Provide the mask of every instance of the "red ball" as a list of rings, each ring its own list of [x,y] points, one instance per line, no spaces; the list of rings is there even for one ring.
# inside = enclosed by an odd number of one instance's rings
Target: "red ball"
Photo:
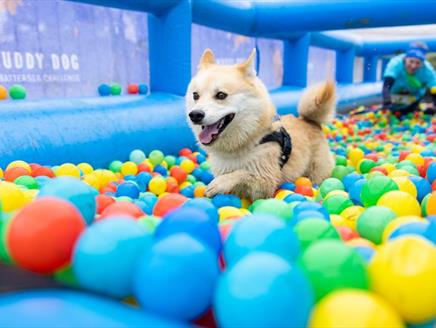
[[[137,165],[138,171],[138,173],[143,172],[151,172],[151,170],[150,166],[146,163],[141,163]]]
[[[31,171],[33,174],[33,171],[43,166],[39,165],[41,164],[33,163],[29,163],[30,169],[31,167]]]
[[[186,180],[187,176],[187,172],[178,166],[173,166],[170,170],[170,175],[176,179],[179,184],[183,183]]]
[[[360,237],[358,233],[353,230],[349,227],[341,226],[336,227],[336,229],[339,233],[343,241],[347,241],[352,239]]]
[[[192,154],[192,150],[191,150],[188,148],[184,148],[179,151],[179,156],[187,156],[191,154]]]
[[[138,218],[146,215],[145,214],[137,205],[136,205],[132,203],[124,201],[120,201],[122,202],[116,202],[106,207],[101,214],[99,218],[99,220],[106,218],[110,216],[124,215],[133,217],[134,218]]]
[[[172,193],[164,196],[158,199],[153,209],[153,215],[155,216],[162,217],[169,213],[171,211],[178,208],[185,203],[188,199],[188,198],[180,194],[174,193]]]
[[[139,92],[139,86],[136,84],[129,84],[127,88],[128,94],[138,94]]]
[[[399,160],[400,161],[406,160],[405,159],[410,153],[411,152],[404,151],[400,151]]]
[[[101,214],[108,206],[114,203],[115,203],[115,199],[110,196],[102,194],[96,196],[97,212],[97,214]]]
[[[85,229],[86,225],[84,220],[79,211],[69,202],[59,199],[51,197],[44,197],[34,201],[21,210],[12,220],[9,229],[7,237],[7,242],[11,257],[13,258],[18,265],[30,271],[43,274],[50,274],[70,263],[74,245],[81,232]]]
[[[4,173],[4,179],[9,182],[12,182],[17,178],[21,176],[29,175],[29,171],[22,167],[12,167],[14,168],[7,169]]]
[[[48,167],[44,166],[42,166],[32,169],[31,177],[43,176],[46,176],[52,178],[56,177],[55,176],[54,172]]]
[[[209,328],[214,328],[218,327],[216,323],[212,309],[213,308],[208,308],[210,309],[206,312],[200,317],[196,319],[193,323],[196,327]]]
[[[298,185],[300,186],[296,186],[295,191],[296,193],[301,194],[303,195],[312,197],[313,195],[313,191],[311,187],[310,186],[302,185]]]

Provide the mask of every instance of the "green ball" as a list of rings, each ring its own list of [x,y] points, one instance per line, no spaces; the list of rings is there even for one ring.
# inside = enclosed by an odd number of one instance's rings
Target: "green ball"
[[[336,156],[336,165],[347,166],[347,158],[343,156],[338,156],[340,155]]]
[[[196,182],[196,178],[192,175],[191,174],[187,175],[186,181],[187,181],[193,184]]]
[[[154,166],[157,165],[161,164],[164,159],[164,154],[159,150],[154,150],[152,151],[151,151],[148,158],[149,158],[149,160]]]
[[[360,162],[359,167],[359,169],[362,174],[364,174],[370,172],[370,170],[376,166],[376,163],[372,160],[368,159],[364,159]]]
[[[129,156],[129,160],[135,163],[135,164],[139,164],[145,160],[146,158],[146,157],[145,153],[141,150],[136,149],[131,152]]]
[[[17,178],[14,181],[15,184],[20,186],[24,186],[28,189],[38,189],[39,187],[37,182],[36,179],[30,176],[21,176]]]
[[[209,170],[210,168],[210,163],[207,161],[205,161],[200,164],[200,169],[205,170]]]
[[[109,170],[115,173],[121,172],[121,167],[123,163],[121,161],[115,160],[116,161],[112,161],[109,166]]]
[[[367,290],[369,287],[369,279],[364,260],[354,249],[344,244],[338,240],[321,240],[310,245],[303,254],[300,261],[301,265],[312,285],[315,295],[317,301],[331,292],[339,289],[350,288],[362,289]]]
[[[421,213],[423,217],[426,217],[427,215],[427,209],[426,209],[429,198],[431,194],[427,194],[423,199],[421,202],[421,212],[423,213]]]
[[[333,170],[331,176],[342,181],[343,177],[350,173],[347,167],[345,166],[336,166]]]
[[[253,213],[262,213],[271,214],[283,219],[287,221],[291,220],[293,214],[292,207],[284,201],[277,199],[267,199],[265,200],[259,200],[252,204]]]
[[[174,156],[169,155],[164,157],[164,161],[168,164],[168,168],[170,168],[176,164],[176,160],[175,156]]]
[[[3,212],[3,216],[0,220],[0,261],[6,264],[13,264],[14,262],[10,255],[10,253],[7,244],[7,233],[9,226],[12,221],[12,217],[11,215],[7,215],[7,217]]]
[[[320,192],[322,196],[323,197],[324,197],[330,192],[334,190],[345,190],[345,188],[343,184],[339,179],[335,178],[328,178],[321,183],[320,188]]]
[[[137,222],[143,227],[144,227],[147,232],[150,233],[154,233],[154,232],[156,228],[160,223],[162,219],[151,215],[148,216],[139,218]]]
[[[322,206],[326,208],[330,215],[331,214],[335,214],[339,215],[343,210],[349,207],[354,205],[352,201],[347,197],[343,195],[334,195],[323,201],[325,202],[323,202]]]
[[[419,172],[417,168],[415,167],[417,166],[408,165],[404,165],[406,166],[402,166],[401,169],[406,171],[412,174],[412,175],[416,175],[419,176]]]
[[[120,95],[122,91],[122,88],[120,84],[115,83],[111,85],[111,94],[115,96],[116,95]]]
[[[323,239],[335,239],[339,240],[340,236],[336,229],[330,223],[325,220],[317,218],[312,219],[306,219],[300,222],[294,227],[294,231],[299,239],[301,247],[304,250],[314,242]]]
[[[23,86],[19,85],[14,85],[10,87],[9,91],[9,95],[12,99],[17,100],[25,99],[26,97],[26,90]]]
[[[363,237],[367,239],[376,244],[380,244],[382,242],[382,238],[385,227],[394,219],[396,218],[396,214],[390,209],[382,206],[372,206],[367,209],[358,217],[356,225],[356,229],[359,234]]]
[[[361,200],[364,206],[367,207],[371,206],[376,205],[380,197],[386,193],[395,190],[399,190],[397,184],[390,178],[386,176],[377,176],[368,180],[363,186],[361,190]]]
[[[396,165],[397,170],[398,169],[401,169],[406,166],[412,166],[416,168],[416,166],[412,161],[408,160],[404,160],[400,162]]]
[[[59,282],[67,286],[72,287],[79,288],[80,286],[79,282],[78,282],[73,270],[71,266],[68,266],[54,273],[54,279]]]
[[[364,174],[365,179],[368,180],[369,180],[375,177],[381,176],[385,176],[382,172],[378,171],[374,171],[366,174]]]

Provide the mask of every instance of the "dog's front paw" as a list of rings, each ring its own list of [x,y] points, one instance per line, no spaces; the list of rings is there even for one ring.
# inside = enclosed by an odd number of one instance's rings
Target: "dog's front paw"
[[[207,187],[205,194],[208,197],[212,197],[218,194],[226,194],[231,193],[234,186],[234,183],[229,179],[224,176],[218,176],[212,182],[211,181]]]

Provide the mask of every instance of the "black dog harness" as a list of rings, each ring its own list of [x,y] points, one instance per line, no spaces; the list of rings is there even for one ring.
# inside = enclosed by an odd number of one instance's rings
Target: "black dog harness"
[[[279,129],[281,130],[275,131],[265,136],[261,139],[260,144],[261,144],[269,142],[276,142],[280,145],[281,149],[281,155],[279,159],[280,168],[284,168],[283,167],[287,162],[288,161],[292,151],[292,143],[291,138],[287,131],[282,127]]]

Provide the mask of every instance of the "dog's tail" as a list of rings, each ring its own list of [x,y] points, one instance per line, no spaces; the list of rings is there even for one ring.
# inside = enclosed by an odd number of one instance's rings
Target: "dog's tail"
[[[327,82],[309,87],[304,93],[299,103],[298,110],[299,114],[303,119],[320,124],[328,123],[334,116],[336,104],[336,95],[335,86],[333,81],[327,81]]]

